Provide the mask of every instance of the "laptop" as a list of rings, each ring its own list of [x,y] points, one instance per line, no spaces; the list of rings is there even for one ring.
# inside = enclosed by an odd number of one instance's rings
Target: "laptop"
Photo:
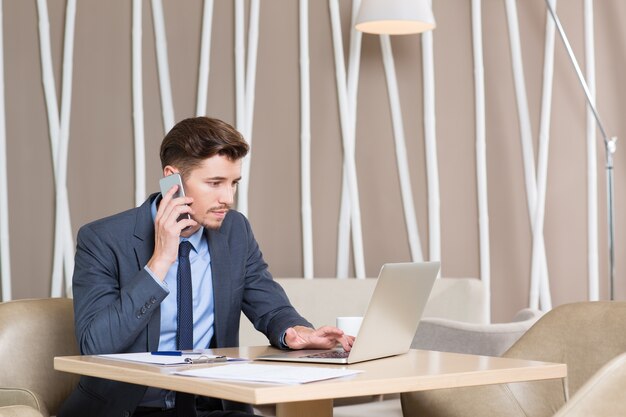
[[[380,271],[377,283],[365,314],[358,334],[350,352],[346,352],[341,347],[330,350],[295,350],[257,357],[258,360],[341,364],[349,364],[407,353],[410,348],[425,306],[440,268],[440,262],[426,262],[422,263],[391,263],[383,265]]]

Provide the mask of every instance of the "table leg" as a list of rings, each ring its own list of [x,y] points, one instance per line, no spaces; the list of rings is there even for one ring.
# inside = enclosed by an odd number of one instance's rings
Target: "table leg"
[[[276,404],[276,417],[332,417],[333,413],[333,403],[332,398],[328,400],[318,400],[283,403]]]

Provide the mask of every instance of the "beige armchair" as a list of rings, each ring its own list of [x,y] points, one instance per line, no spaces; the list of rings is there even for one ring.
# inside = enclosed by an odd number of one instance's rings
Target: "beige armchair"
[[[506,357],[566,363],[568,367],[568,389],[570,394],[577,393],[586,381],[606,363],[626,350],[626,334],[623,330],[623,324],[626,320],[626,302],[585,302],[563,305],[547,313],[508,350],[502,356]],[[435,391],[406,393],[400,395],[404,417],[473,416],[549,417],[563,406],[566,397],[562,381],[549,381],[520,383]]]
[[[603,417],[626,416],[626,401],[624,401],[624,388],[626,388],[626,353],[620,355],[611,361],[599,371],[577,391],[575,395],[564,405],[554,417]]]
[[[79,354],[74,332],[73,309],[72,300],[56,298],[20,300],[0,303],[0,369],[0,417],[22,417],[55,415],[61,404],[77,384],[78,380],[77,376],[53,370],[53,357],[58,356]]]
[[[523,309],[518,312],[509,323],[491,323],[487,324],[467,322],[442,318],[428,317],[421,320],[411,347],[417,349],[431,350],[492,356],[500,356],[516,342],[542,315],[542,311],[531,309]]]

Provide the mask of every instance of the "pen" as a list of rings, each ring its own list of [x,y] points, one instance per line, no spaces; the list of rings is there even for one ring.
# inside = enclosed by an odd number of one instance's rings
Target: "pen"
[[[180,351],[154,351],[150,353],[153,355],[170,356],[182,356],[182,352]]]
[[[189,364],[196,364],[213,363],[226,362],[228,357],[224,356],[217,356],[215,357],[211,357],[189,358],[185,358],[185,362]]]

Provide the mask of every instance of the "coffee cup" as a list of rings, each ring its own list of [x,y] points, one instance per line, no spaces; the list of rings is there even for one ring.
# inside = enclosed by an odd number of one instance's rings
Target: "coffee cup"
[[[336,327],[344,331],[345,334],[356,337],[359,331],[362,321],[363,317],[351,316],[350,317],[346,316],[336,317]]]

